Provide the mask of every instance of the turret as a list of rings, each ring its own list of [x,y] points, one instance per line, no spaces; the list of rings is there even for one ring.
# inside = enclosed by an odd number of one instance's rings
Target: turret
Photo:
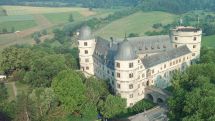
[[[138,85],[139,84],[135,83],[138,78],[138,74],[136,70],[137,70],[138,66],[138,61],[137,57],[133,48],[130,44],[126,38],[125,39],[125,40],[118,45],[118,48],[117,53],[115,57],[115,70],[116,88],[116,93],[118,94],[123,98],[127,99],[127,107],[131,106],[136,102],[137,93]]]
[[[78,42],[79,54],[80,70],[85,72],[91,75],[94,75],[94,70],[93,59],[93,55],[95,48],[96,42],[94,37],[91,32],[91,29],[87,26],[85,26],[80,29]]]
[[[187,46],[190,50],[192,53],[192,60],[199,60],[200,56],[201,42],[202,30],[198,28],[190,27],[179,26],[174,29],[172,29],[170,35],[173,47],[176,48],[183,45],[187,45]]]

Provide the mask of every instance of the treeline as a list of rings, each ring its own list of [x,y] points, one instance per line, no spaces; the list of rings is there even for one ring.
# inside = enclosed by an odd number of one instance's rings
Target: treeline
[[[164,11],[174,13],[184,13],[188,11],[195,10],[202,10],[215,11],[215,1],[213,0],[203,0],[205,1],[199,0],[1,0],[0,3],[1,4],[8,4],[17,5],[17,4],[21,5],[50,6],[79,6],[93,8],[112,8],[122,6],[132,7],[136,7],[142,9],[142,10],[151,11],[151,10],[155,11]]]
[[[149,10],[147,11],[153,10],[164,11],[174,13],[184,13],[193,10],[203,10],[214,11],[215,9],[215,1],[213,0],[181,0],[144,0],[140,6],[143,10]]]
[[[1,0],[0,3],[1,4],[10,4],[15,5],[19,4],[26,5],[35,5],[44,6],[42,5],[49,6],[80,6],[84,7],[101,8],[111,8],[121,6],[136,6],[139,2],[139,0]]]

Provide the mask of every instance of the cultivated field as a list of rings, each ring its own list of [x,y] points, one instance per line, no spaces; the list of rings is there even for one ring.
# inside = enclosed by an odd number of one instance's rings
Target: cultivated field
[[[109,36],[116,37],[124,37],[124,34],[127,33],[137,33],[141,36],[142,34],[143,36],[145,32],[156,30],[152,28],[153,24],[160,23],[161,23],[164,25],[172,22],[178,17],[175,15],[163,12],[159,12],[155,11],[156,12],[138,12],[134,14],[123,18],[115,21],[111,23],[103,28],[97,31],[96,34],[97,35],[107,38],[111,37]]]
[[[19,31],[21,32],[15,34],[15,33],[0,35],[0,49],[15,44],[31,43],[35,42],[29,36],[35,32],[40,31],[44,29],[48,29],[51,32],[54,27],[55,29],[55,26],[63,26],[64,24],[69,22],[68,20],[70,15],[72,14],[74,19],[74,23],[81,20],[87,19],[91,17],[100,17],[106,16],[111,13],[115,10],[95,9],[91,12],[88,8],[68,7],[41,7],[19,6],[0,6],[0,14],[2,10],[6,10],[7,11],[7,15],[2,15],[1,13],[0,22],[0,31],[4,30],[2,29],[8,29],[6,30],[10,32],[13,28],[15,31]]]

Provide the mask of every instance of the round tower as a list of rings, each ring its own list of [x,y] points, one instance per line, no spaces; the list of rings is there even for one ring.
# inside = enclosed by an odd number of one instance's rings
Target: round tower
[[[93,56],[94,51],[96,43],[95,39],[91,32],[91,30],[88,26],[84,26],[80,29],[78,42],[79,54],[80,70],[92,75],[94,75],[94,71]]]
[[[138,66],[138,60],[134,50],[133,49],[133,48],[130,44],[126,38],[125,40],[118,45],[118,48],[117,53],[115,57],[115,73],[116,85],[115,90],[116,88],[116,93],[120,95],[123,98],[127,99],[127,107],[131,106],[138,101],[136,100],[137,94],[138,85],[139,84],[135,83],[138,78],[138,74],[136,70],[137,70]]]
[[[192,60],[199,60],[200,56],[201,42],[202,30],[198,28],[190,27],[179,26],[174,29],[172,29],[170,35],[173,47],[174,48],[181,47],[179,46],[187,45],[187,46],[190,50],[192,53]]]

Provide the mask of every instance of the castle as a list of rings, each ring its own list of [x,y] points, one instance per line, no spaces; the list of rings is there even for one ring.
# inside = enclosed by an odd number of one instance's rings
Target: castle
[[[120,39],[110,38],[110,40],[107,40],[100,37],[95,38],[91,32],[90,27],[85,26],[80,29],[78,42],[80,65],[80,69],[89,75],[93,75],[97,77],[102,79],[107,80],[110,86],[114,92],[127,100],[127,107],[133,106],[137,102],[141,100],[145,97],[145,87],[149,86],[153,86],[164,89],[170,85],[170,79],[175,70],[181,71],[185,70],[188,66],[195,62],[199,60],[200,56],[202,30],[197,28],[180,26],[170,30],[170,35],[149,36],[128,38]]]

